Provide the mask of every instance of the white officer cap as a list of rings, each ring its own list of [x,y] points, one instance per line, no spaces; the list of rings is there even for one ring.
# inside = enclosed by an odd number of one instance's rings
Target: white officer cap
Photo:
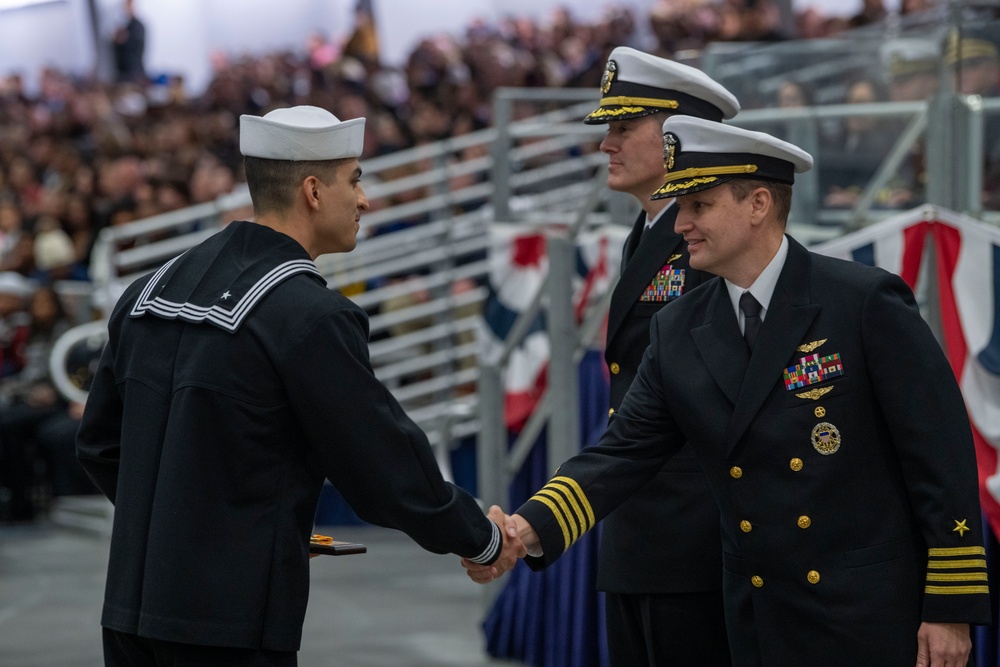
[[[706,190],[736,178],[742,178],[792,184],[796,173],[808,171],[814,165],[812,156],[798,147],[767,134],[687,116],[672,116],[663,123],[664,165],[668,172],[663,186],[653,195],[652,199],[668,198]]]
[[[696,68],[645,53],[629,47],[616,47],[609,56],[600,87],[602,97],[599,107],[584,118],[586,124],[598,124],[640,117],[662,111],[719,121],[732,118],[739,112],[740,106],[736,97],[720,84]]]
[[[320,161],[359,157],[363,148],[365,118],[359,118],[342,121],[327,110],[313,106],[304,105],[274,110],[263,116],[244,115],[240,116],[240,150],[243,155],[268,159],[292,161]]]
[[[909,37],[892,39],[884,43],[880,49],[880,56],[890,80],[902,79],[915,74],[934,73],[938,71],[941,52],[939,44],[929,39]]]

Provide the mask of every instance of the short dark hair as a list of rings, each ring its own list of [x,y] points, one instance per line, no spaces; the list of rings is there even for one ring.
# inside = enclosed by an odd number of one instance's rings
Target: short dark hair
[[[790,213],[792,197],[792,188],[790,184],[761,180],[738,178],[730,181],[731,189],[734,198],[739,201],[746,199],[754,190],[762,187],[767,189],[771,194],[778,218],[785,224]]]
[[[296,188],[309,176],[314,176],[327,186],[334,181],[337,169],[345,161],[352,158],[318,161],[290,161],[244,156],[245,175],[255,214],[287,210],[292,205]]]

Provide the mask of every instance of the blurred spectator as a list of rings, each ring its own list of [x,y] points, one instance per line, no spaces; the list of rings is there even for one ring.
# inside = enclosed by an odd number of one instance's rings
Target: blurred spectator
[[[34,277],[41,282],[50,283],[55,280],[71,279],[76,261],[76,254],[72,239],[64,230],[58,218],[52,215],[47,214],[41,216],[36,220],[33,247]]]
[[[27,299],[33,291],[33,284],[22,275],[12,271],[0,272],[0,383],[20,372],[25,367],[25,348],[30,332],[30,320],[27,310]]]
[[[866,26],[883,20],[888,16],[888,12],[885,7],[884,0],[863,0],[862,9],[848,20],[848,28],[854,28]]]
[[[820,165],[821,189],[825,193],[824,204],[830,207],[850,207],[854,205],[863,188],[871,179],[892,146],[895,136],[881,120],[866,114],[843,117],[837,130],[827,140],[822,152]],[[847,85],[844,104],[870,104],[885,100],[885,96],[878,84],[872,78],[862,77],[852,81]]]
[[[314,71],[320,71],[336,61],[339,57],[338,49],[334,44],[330,42],[326,35],[317,31],[308,37],[307,48],[308,61],[310,68]]]
[[[927,100],[937,92],[939,87],[940,48],[936,42],[929,38],[899,38],[887,41],[879,51],[888,83],[888,95],[890,101],[912,101]]]
[[[938,92],[940,85],[940,69],[941,49],[938,41],[927,38],[894,38],[883,45],[880,54],[885,70],[890,101],[922,101],[931,99]],[[911,148],[889,186],[892,200],[902,206],[914,205],[924,200],[926,184],[926,169],[925,142],[921,137]]]
[[[355,58],[365,65],[368,71],[373,71],[379,66],[379,48],[374,16],[371,0],[357,0],[354,13],[355,23],[354,31],[348,39],[343,48],[343,55]]]
[[[30,334],[30,319],[26,309],[26,300],[32,289],[30,282],[18,273],[0,271],[0,408],[0,492],[0,522],[30,520],[34,514],[34,507],[29,490],[34,471],[24,453],[19,441],[15,437],[4,436],[5,422],[14,417],[11,411],[10,401],[4,399],[6,393],[26,364],[26,349]]]
[[[787,79],[779,83],[775,97],[775,105],[780,109],[791,109],[812,106],[814,101],[811,88],[804,82],[791,79]],[[780,123],[772,132],[775,136],[799,145],[804,144],[809,145],[806,136],[809,128],[804,121],[789,121]]]
[[[145,25],[139,20],[134,11],[133,0],[124,0],[125,19],[122,25],[117,28],[113,36],[113,47],[114,61],[117,80],[123,82],[145,82],[146,77],[144,62],[146,35]]]
[[[23,443],[37,448],[37,454],[45,461],[46,475],[53,496],[92,494],[97,491],[75,459],[75,434],[82,416],[83,404],[69,401],[58,392],[51,376],[49,360],[55,343],[74,323],[67,314],[59,296],[51,286],[42,286],[35,291],[30,300],[31,331],[27,346],[27,363],[17,380],[22,386],[21,405],[35,413],[35,419],[29,419],[30,427],[22,431]]]
[[[55,342],[72,326],[57,294],[49,285],[32,290],[29,299],[23,369],[0,382],[0,394],[4,406],[0,414],[0,448],[6,473],[1,483],[10,490],[12,503],[7,511],[9,519],[19,520],[30,519],[43,510],[49,496],[95,492],[75,459],[74,440],[79,418],[79,409],[65,400],[56,389],[50,374],[49,358]]]
[[[808,85],[804,82],[788,79],[779,84],[776,96],[776,103],[779,108],[797,108],[811,106],[814,104],[812,91]]]
[[[984,29],[970,28],[963,28],[961,33],[952,30],[949,34],[945,55],[945,62],[954,73],[956,90],[964,94],[977,94],[983,96],[996,96],[1000,91],[1000,53],[992,35]]]
[[[953,73],[955,89],[964,94],[992,97],[1000,95],[1000,50],[995,32],[987,27],[967,27],[960,33],[952,30],[949,34],[945,51],[945,63]],[[982,202],[986,208],[994,210],[1000,208],[1000,117],[996,114],[984,115],[983,144],[984,148],[983,163],[983,187]]]
[[[18,203],[12,196],[0,194],[0,272],[17,272],[25,276],[32,270],[33,256],[33,240],[24,223],[24,216]]]

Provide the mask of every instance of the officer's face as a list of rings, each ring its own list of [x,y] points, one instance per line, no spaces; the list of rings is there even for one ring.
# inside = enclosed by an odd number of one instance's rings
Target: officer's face
[[[691,267],[720,275],[744,287],[742,280],[748,257],[752,256],[755,242],[752,198],[748,197],[742,201],[735,198],[729,184],[724,184],[701,192],[676,197],[676,203],[678,211],[674,230],[683,236],[688,245]]]
[[[340,161],[335,170],[334,177],[329,184],[321,184],[320,200],[324,209],[322,236],[323,236],[323,253],[348,252],[355,248],[361,213],[368,210],[369,203],[360,182],[362,171],[357,159]]]
[[[656,114],[634,119],[609,122],[606,135],[599,148],[609,156],[607,184],[611,190],[628,193],[645,203],[649,198],[663,183],[665,172],[663,163],[662,132],[662,114]]]

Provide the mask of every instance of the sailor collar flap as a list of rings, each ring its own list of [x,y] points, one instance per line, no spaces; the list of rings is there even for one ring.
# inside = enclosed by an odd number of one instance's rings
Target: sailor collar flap
[[[143,288],[130,313],[131,318],[149,314],[165,319],[179,319],[193,323],[207,323],[234,334],[257,304],[275,287],[296,274],[305,273],[313,274],[325,284],[325,279],[300,246],[283,235],[252,223],[232,223],[231,227],[200,245],[170,260],[155,273]],[[275,233],[283,238],[276,240]]]

